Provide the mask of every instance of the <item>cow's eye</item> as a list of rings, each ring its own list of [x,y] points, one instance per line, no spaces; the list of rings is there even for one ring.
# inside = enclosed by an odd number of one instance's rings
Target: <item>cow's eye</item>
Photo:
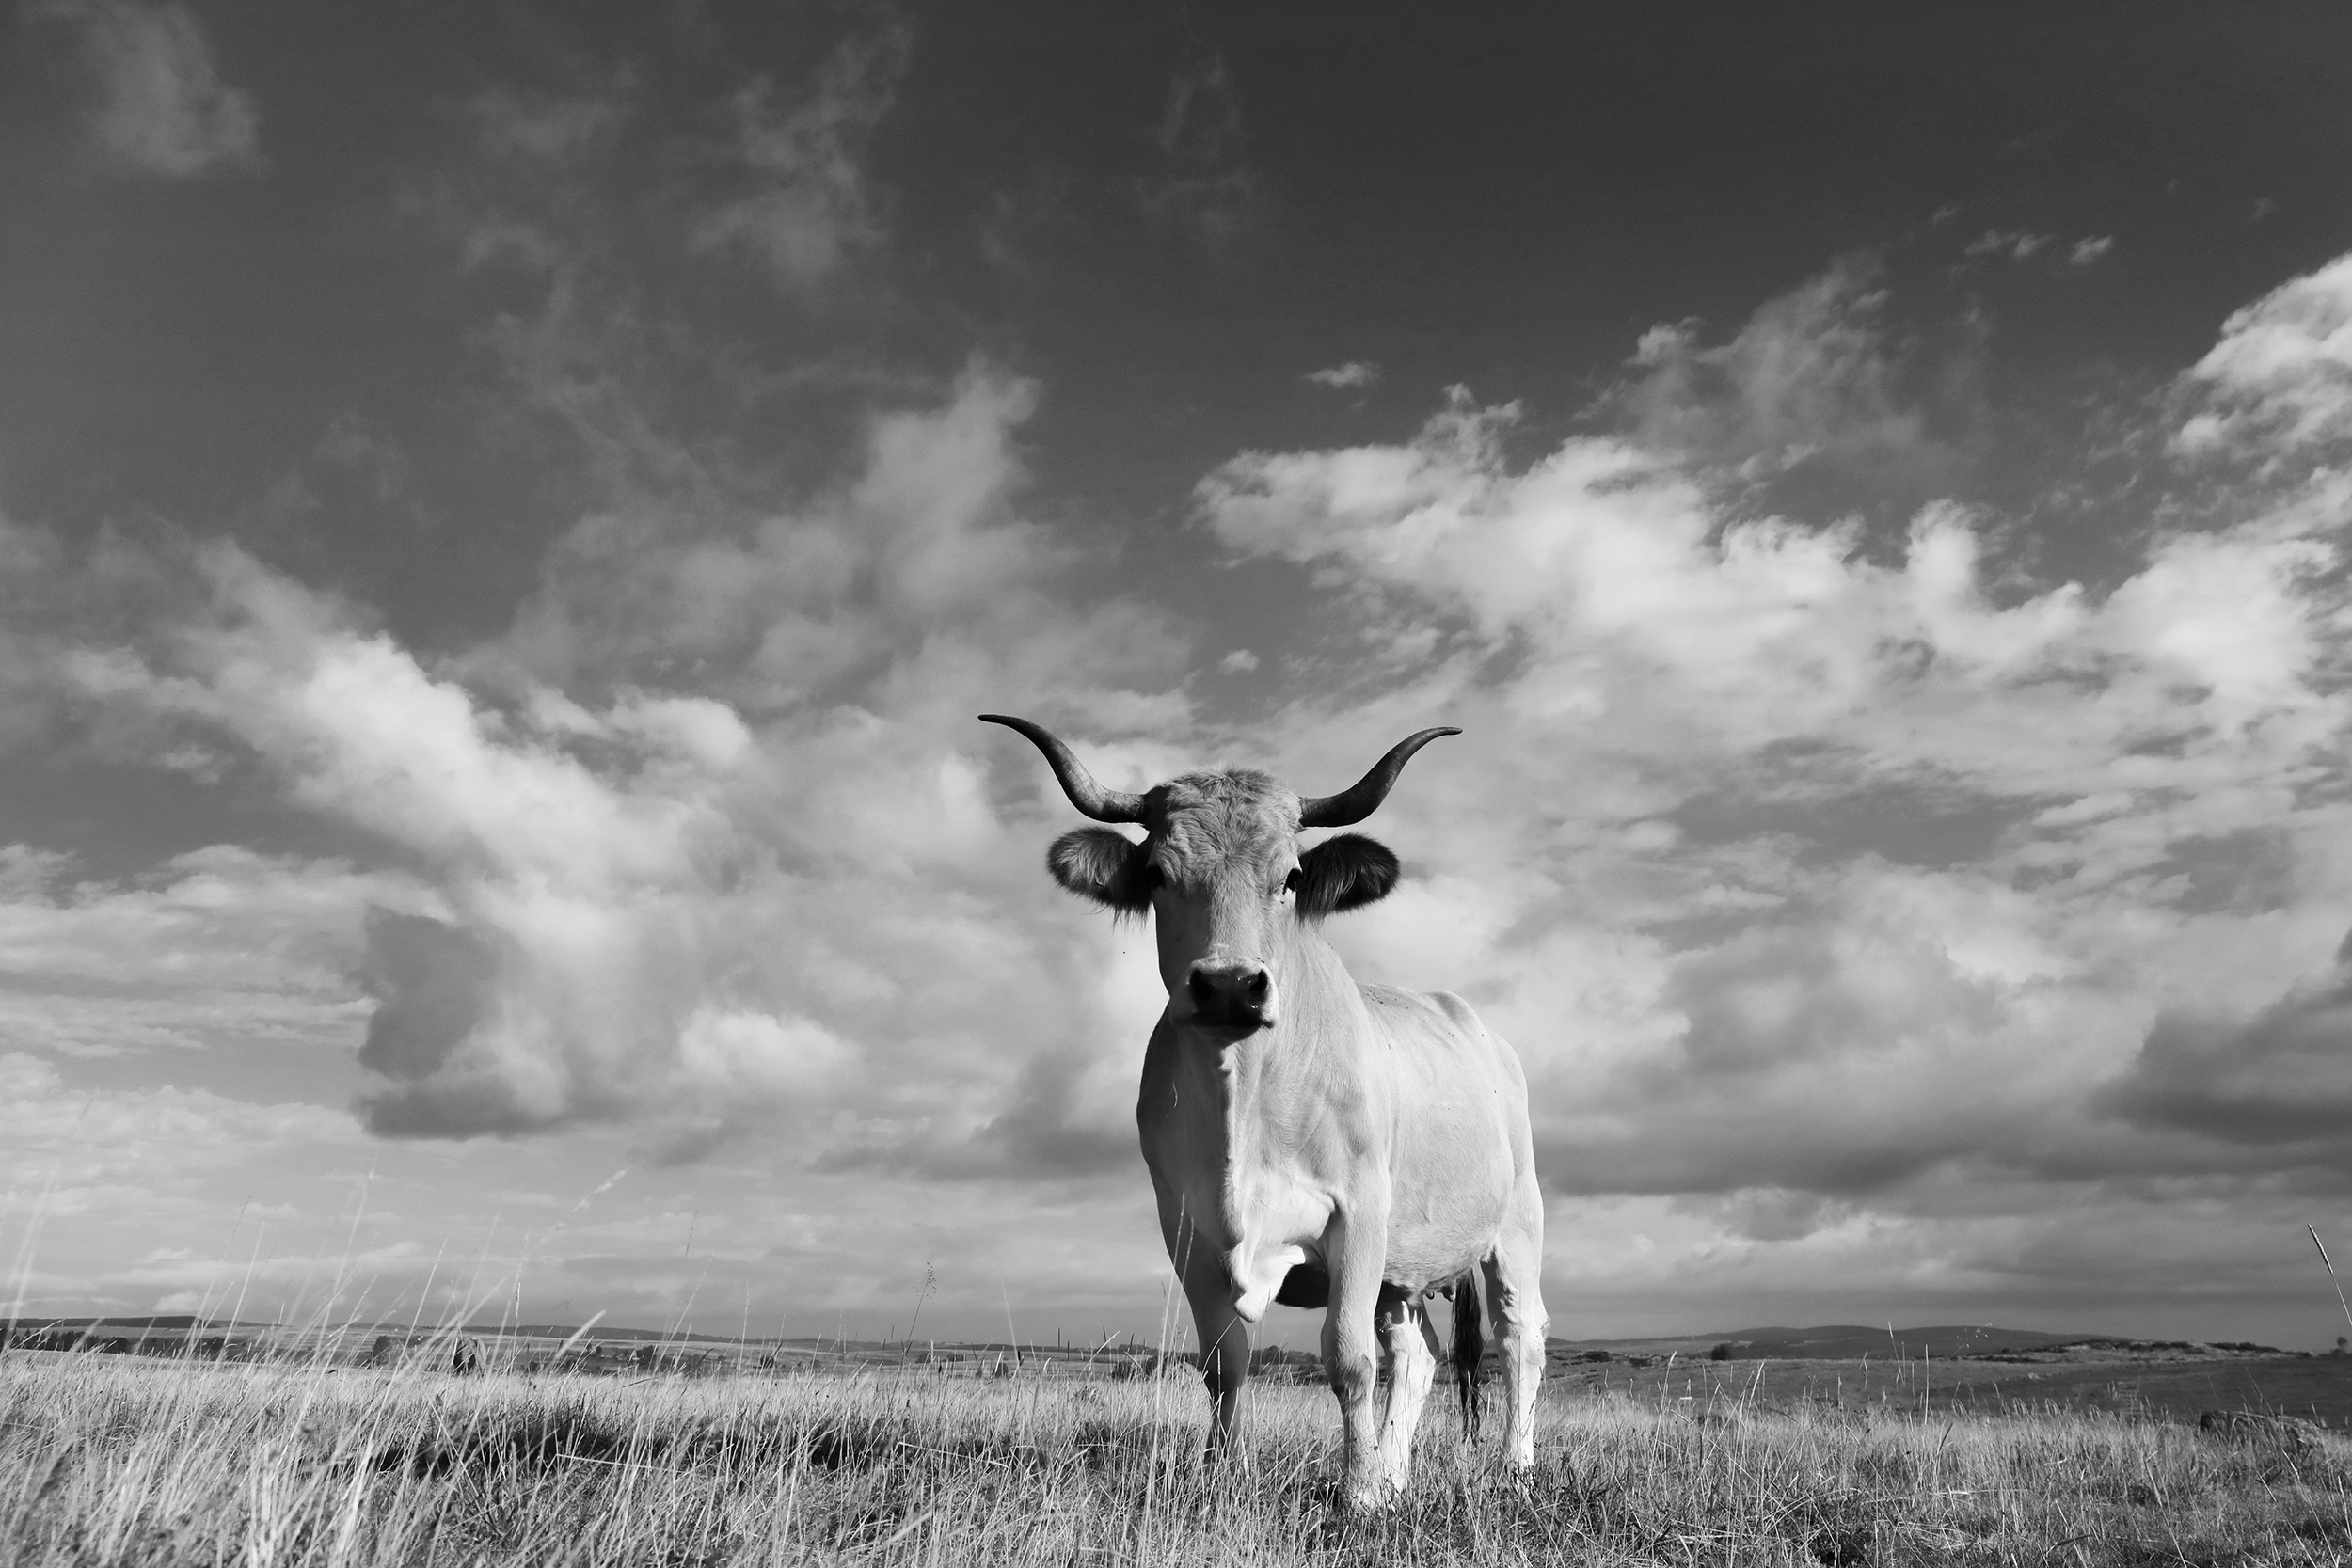
[[[1156,863],[1148,867],[1145,879],[1146,887],[1148,891],[1155,892],[1165,888],[1168,879],[1165,871]]]
[[[1284,892],[1296,894],[1301,882],[1301,873],[1298,867],[1294,867],[1287,874],[1284,884]]]

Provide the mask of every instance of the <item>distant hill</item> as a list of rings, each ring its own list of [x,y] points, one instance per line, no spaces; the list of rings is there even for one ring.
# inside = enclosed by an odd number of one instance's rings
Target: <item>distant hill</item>
[[[32,1331],[50,1329],[110,1327],[161,1331],[184,1331],[197,1327],[199,1320],[192,1314],[91,1317],[27,1317],[21,1319],[0,1319],[0,1331]],[[266,1323],[208,1318],[200,1321],[205,1330],[216,1332],[265,1329],[274,1326]]]
[[[573,1325],[478,1323],[467,1325],[465,1332],[472,1335],[565,1339],[576,1336],[582,1340],[613,1340],[644,1342],[752,1343],[735,1336],[683,1330],[644,1329],[599,1323],[584,1330]]]
[[[1704,1357],[1718,1345],[1728,1345],[1734,1359],[1911,1359],[1924,1355],[1938,1358],[2055,1350],[2066,1346],[2125,1348],[2141,1342],[2097,1335],[2057,1333],[1986,1325],[1939,1325],[1896,1328],[1836,1324],[1806,1327],[1768,1326],[1678,1337],[1549,1341],[1549,1352],[1556,1360],[1599,1351],[1624,1355]]]
[[[2045,1349],[2104,1337],[2004,1328],[1989,1325],[1939,1325],[1894,1329],[1838,1324],[1804,1328],[1763,1327],[1725,1333],[1711,1342],[1730,1342],[1735,1358],[1765,1356],[1798,1359],[1854,1359],[1893,1355],[1943,1357]]]

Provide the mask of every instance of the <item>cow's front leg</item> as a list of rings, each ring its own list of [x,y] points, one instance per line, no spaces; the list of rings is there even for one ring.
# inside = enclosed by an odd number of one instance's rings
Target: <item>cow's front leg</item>
[[[1187,1275],[1185,1287],[1200,1345],[1200,1368],[1213,1405],[1206,1454],[1211,1461],[1240,1460],[1238,1423],[1241,1394],[1248,1376],[1250,1349],[1248,1324],[1240,1317],[1219,1270],[1206,1270],[1217,1277],[1213,1281]]]
[[[1217,1237],[1203,1233],[1195,1223],[1186,1193],[1163,1180],[1155,1168],[1153,1180],[1167,1251],[1191,1308],[1200,1351],[1200,1366],[1213,1406],[1205,1453],[1211,1461],[1241,1457],[1237,1445],[1240,1400],[1248,1374],[1250,1347],[1248,1325],[1236,1310],[1234,1287],[1223,1261],[1227,1250]]]
[[[1378,1341],[1376,1320],[1384,1259],[1385,1215],[1360,1215],[1335,1221],[1324,1243],[1331,1284],[1322,1343],[1327,1374],[1340,1403],[1343,1425],[1343,1504],[1353,1511],[1377,1508],[1388,1500],[1389,1486],[1380,1467],[1374,1395],[1376,1384]]]

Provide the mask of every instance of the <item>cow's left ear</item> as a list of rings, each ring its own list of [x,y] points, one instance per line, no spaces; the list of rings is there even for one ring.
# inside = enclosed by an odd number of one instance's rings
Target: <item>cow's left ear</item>
[[[1401,877],[1398,858],[1385,846],[1361,834],[1343,833],[1323,841],[1302,854],[1296,909],[1301,916],[1314,918],[1368,905],[1387,896]]]

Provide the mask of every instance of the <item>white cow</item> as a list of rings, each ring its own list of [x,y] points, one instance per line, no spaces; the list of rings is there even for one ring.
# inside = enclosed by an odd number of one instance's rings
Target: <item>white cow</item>
[[[1104,789],[1052,733],[1021,718],[980,716],[1024,734],[1045,754],[1073,806],[1097,821],[1142,825],[1140,845],[1107,828],[1076,829],[1053,843],[1047,865],[1061,886],[1124,913],[1152,912],[1168,1004],[1149,1041],[1137,1108],[1142,1150],[1153,1180],[1165,1242],[1193,1310],[1215,1408],[1209,1452],[1230,1452],[1249,1354],[1248,1329],[1274,1301],[1328,1307],[1321,1344],[1344,1426],[1344,1502],[1355,1509],[1380,1505],[1406,1483],[1414,1429],[1436,1371],[1436,1338],[1422,1301],[1455,1285],[1457,1361],[1477,1359],[1477,1275],[1495,1323],[1506,1391],[1504,1457],[1517,1467],[1533,1462],[1532,1412],[1543,1367],[1547,1319],[1540,1294],[1544,1208],[1534,1161],[1524,1077],[1515,1053],[1456,996],[1356,984],[1320,932],[1324,917],[1383,898],[1400,875],[1396,856],[1371,838],[1344,833],[1302,849],[1300,830],[1353,825],[1377,808],[1413,752],[1454,728],[1426,729],[1398,745],[1345,794],[1302,800],[1261,771],[1190,772],[1139,796]],[[1375,1410],[1376,1354],[1389,1363],[1386,1408]]]

